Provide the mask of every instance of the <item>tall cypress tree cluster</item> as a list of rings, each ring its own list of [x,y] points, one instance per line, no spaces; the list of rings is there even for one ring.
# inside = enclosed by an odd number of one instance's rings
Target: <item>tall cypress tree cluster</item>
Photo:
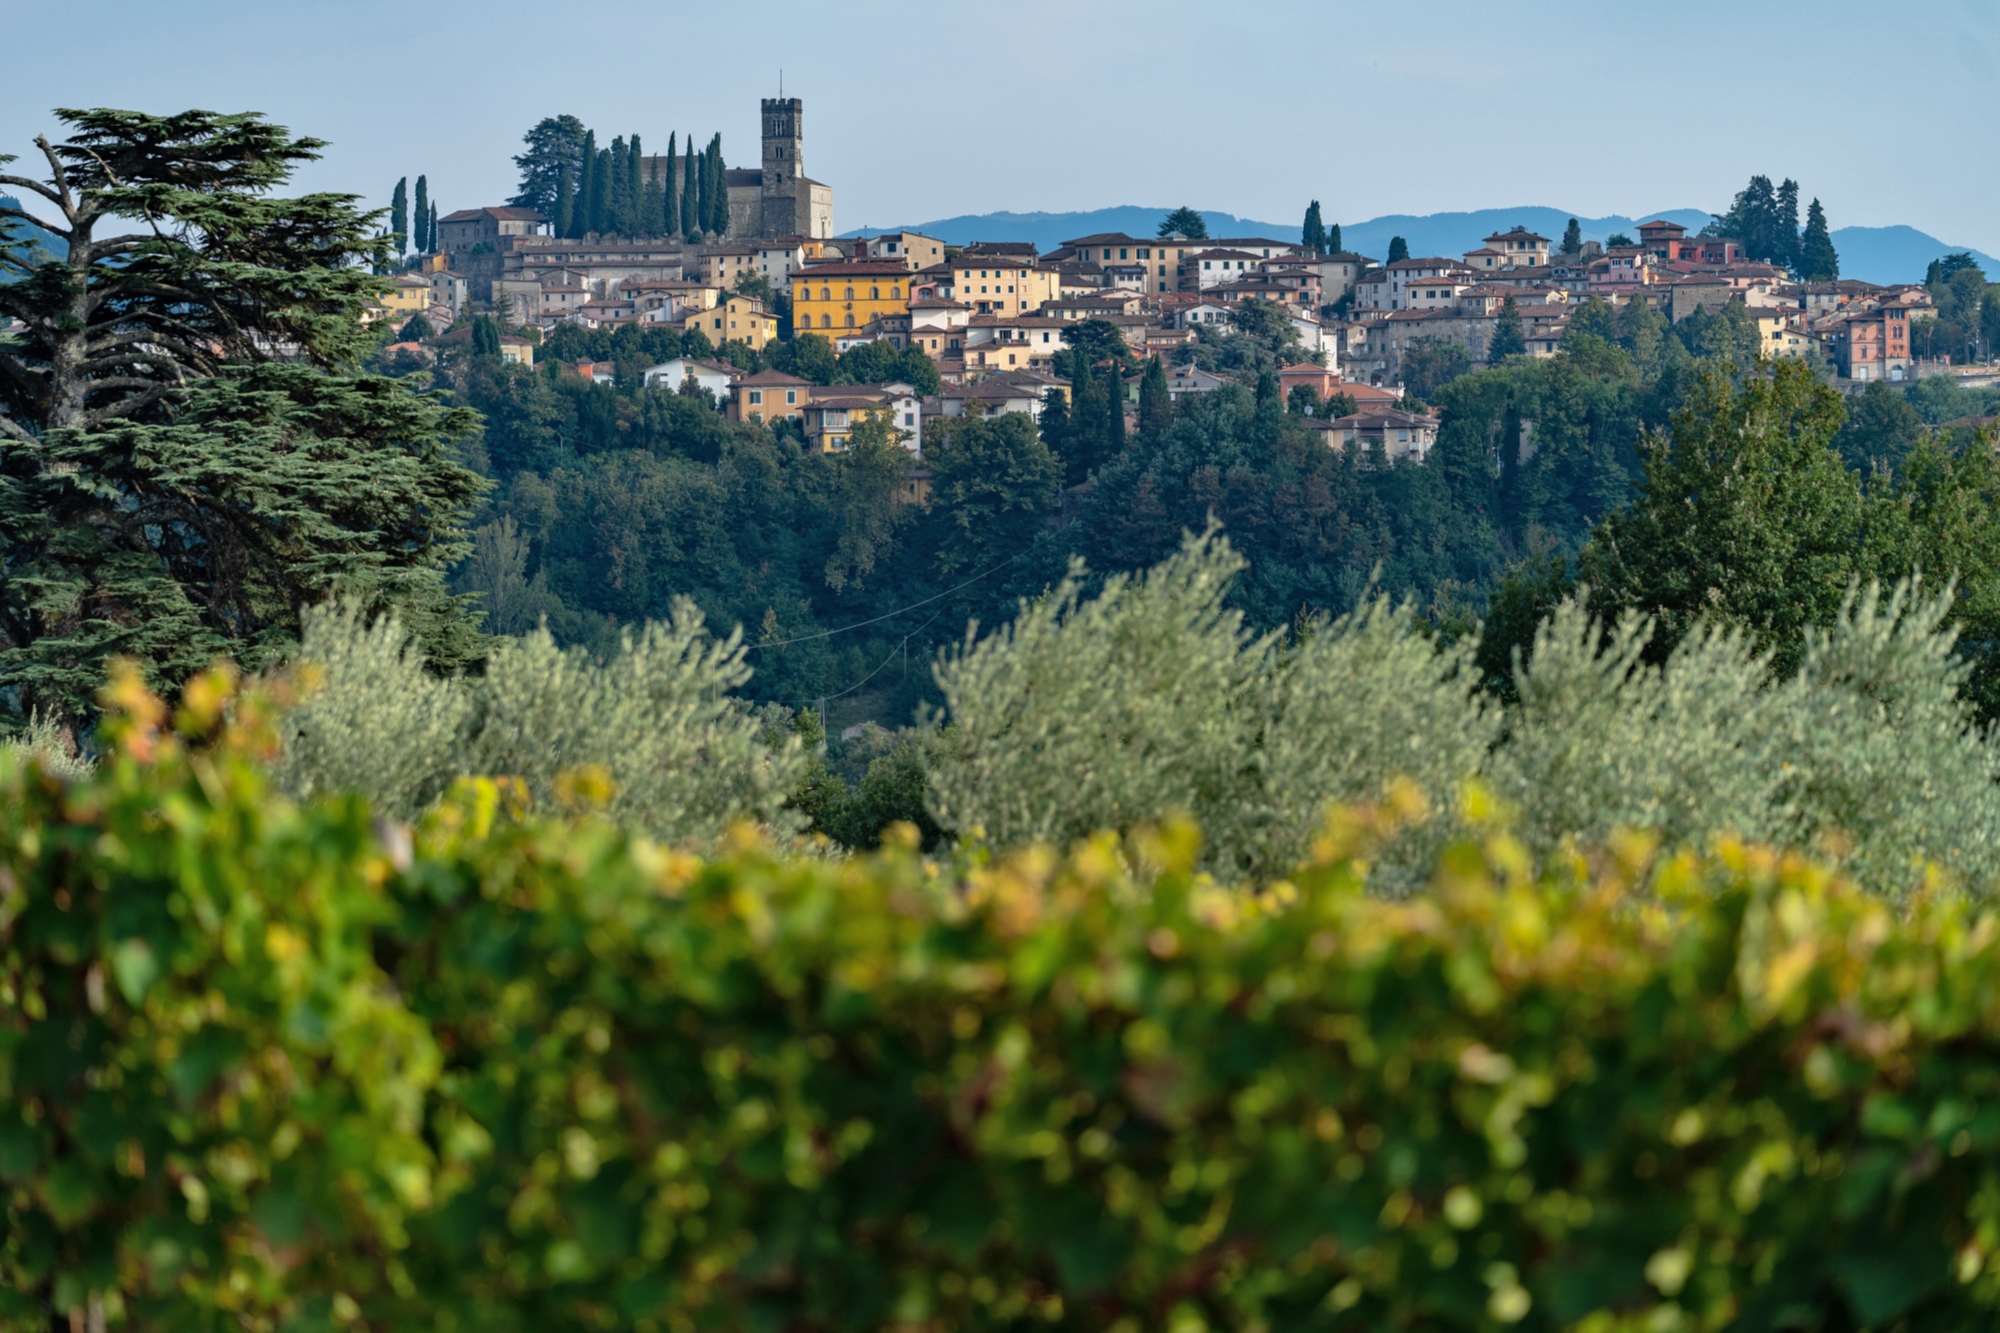
[[[1316,254],[1326,252],[1327,234],[1323,221],[1319,201],[1313,199],[1306,210],[1302,231],[1302,244]]]
[[[1781,267],[1801,273],[1802,243],[1800,232],[1798,184],[1789,178],[1775,188],[1769,176],[1756,175],[1735,198],[1729,212],[1718,218],[1711,231],[1740,243],[1747,258]]]
[[[725,234],[729,224],[727,179],[719,132],[697,151],[692,135],[672,134],[657,172],[649,177],[640,135],[618,135],[602,146],[594,130],[585,129],[572,116],[546,119],[526,136],[529,151],[516,159],[523,172],[523,197],[549,215],[558,236],[577,239],[589,234],[632,236],[678,235],[690,239]]]
[[[1840,270],[1838,257],[1832,241],[1825,213],[1819,200],[1814,197],[1809,206],[1806,225],[1799,244],[1799,254],[1796,268],[1799,278],[1809,282],[1829,282],[1838,278]]]

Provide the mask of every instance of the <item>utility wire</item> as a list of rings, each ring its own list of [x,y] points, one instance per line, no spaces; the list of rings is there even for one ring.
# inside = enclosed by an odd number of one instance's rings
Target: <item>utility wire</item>
[[[905,635],[898,645],[866,676],[839,693],[821,696],[823,702],[840,698],[857,691],[878,673],[901,652],[905,650],[910,639],[920,634],[944,613],[941,609],[923,625]],[[821,725],[825,726],[825,720],[822,716]]]
[[[825,638],[885,621],[948,596],[1017,562],[1027,554],[1024,550],[1008,560],[949,589],[891,612],[848,626],[789,639],[745,645],[746,652],[764,648],[773,648]]]

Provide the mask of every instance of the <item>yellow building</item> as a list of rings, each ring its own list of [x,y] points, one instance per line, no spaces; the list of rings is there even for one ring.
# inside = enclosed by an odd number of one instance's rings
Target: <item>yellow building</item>
[[[777,339],[776,317],[768,312],[759,300],[741,295],[730,295],[710,308],[688,314],[681,325],[687,330],[700,329],[716,347],[726,341],[737,340],[758,351]]]
[[[852,261],[810,265],[790,275],[795,330],[819,332],[831,337],[844,330],[859,330],[876,317],[908,315],[911,271],[898,262]]]
[[[365,314],[364,322],[371,322],[386,317],[398,326],[412,315],[426,311],[432,300],[431,284],[427,278],[406,272],[391,279],[392,285],[378,300],[374,309]]]
[[[1040,311],[1043,301],[1061,299],[1061,276],[1057,270],[996,255],[961,255],[949,264],[951,279],[950,298],[968,306],[973,313],[1015,318]]]

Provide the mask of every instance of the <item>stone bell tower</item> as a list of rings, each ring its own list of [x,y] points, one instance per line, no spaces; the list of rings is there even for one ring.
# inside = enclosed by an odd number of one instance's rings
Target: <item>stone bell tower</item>
[[[811,234],[810,205],[810,184],[804,173],[802,100],[797,98],[767,98],[762,100],[762,169],[759,235],[764,237]]]

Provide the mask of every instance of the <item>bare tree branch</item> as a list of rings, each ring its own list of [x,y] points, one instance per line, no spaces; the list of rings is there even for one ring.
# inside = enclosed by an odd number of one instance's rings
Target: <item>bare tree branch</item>
[[[0,174],[0,184],[29,190],[40,195],[59,208],[63,207],[62,197],[44,184],[29,178]],[[44,228],[50,230],[55,228]]]

